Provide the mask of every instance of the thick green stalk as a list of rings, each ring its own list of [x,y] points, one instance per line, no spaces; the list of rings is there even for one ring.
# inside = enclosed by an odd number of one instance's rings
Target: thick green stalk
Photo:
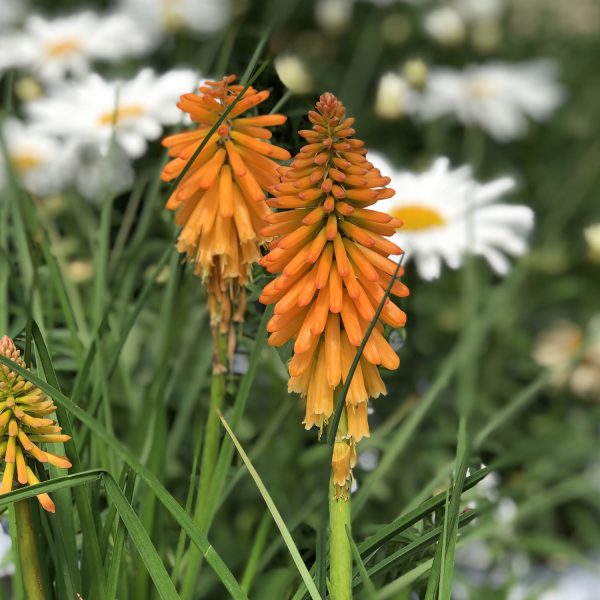
[[[194,522],[204,534],[209,518],[210,508],[207,504],[208,495],[218,455],[220,436],[220,419],[218,415],[222,409],[226,390],[225,374],[221,368],[212,374],[210,404],[206,422],[199,483],[194,516]],[[194,593],[197,581],[197,577],[202,559],[202,555],[196,546],[191,546],[188,553],[186,570],[181,593],[182,600],[190,600],[195,597]],[[228,338],[227,334],[217,334],[218,357],[217,364],[223,365],[227,364],[227,346]]]
[[[350,600],[352,596],[352,551],[350,539],[351,533],[351,502],[349,489],[346,499],[336,497],[336,487],[334,482],[332,470],[329,486],[329,556],[330,560],[329,589],[331,600]],[[347,420],[346,409],[344,406],[336,434],[336,440],[343,437],[347,432]],[[335,395],[336,401],[340,401],[338,388]]]
[[[20,567],[24,589],[26,593],[27,600],[44,600],[45,598],[43,587],[43,582],[38,553],[36,539],[36,535],[33,528],[30,499],[14,502],[15,519],[17,531],[17,544]]]
[[[351,509],[350,496],[347,500],[335,498],[335,487],[332,476],[330,483],[329,492],[329,507],[330,537],[329,541],[330,555],[330,568],[329,587],[331,600],[348,600],[352,598],[352,551],[348,535],[351,529]]]

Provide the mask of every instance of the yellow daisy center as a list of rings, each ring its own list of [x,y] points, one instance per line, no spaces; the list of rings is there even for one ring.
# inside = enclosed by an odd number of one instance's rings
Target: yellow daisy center
[[[482,98],[491,97],[495,95],[497,91],[497,86],[495,82],[483,77],[478,78],[474,79],[468,84],[468,89],[470,94],[475,97]]]
[[[79,40],[71,38],[72,39],[65,39],[56,41],[51,43],[46,47],[45,52],[48,57],[56,58],[77,52],[81,47]]]
[[[120,124],[124,121],[142,116],[146,110],[140,105],[133,104],[119,107],[113,111],[104,113],[99,117],[98,122],[101,126],[111,126],[114,124]]]
[[[21,153],[15,154],[10,156],[10,161],[12,165],[15,170],[22,173],[36,168],[42,163],[42,159],[39,155],[32,153]]]
[[[415,204],[413,205],[407,205],[395,208],[391,211],[391,215],[403,221],[402,231],[417,231],[445,225],[446,221],[442,215],[437,211],[431,208]]]

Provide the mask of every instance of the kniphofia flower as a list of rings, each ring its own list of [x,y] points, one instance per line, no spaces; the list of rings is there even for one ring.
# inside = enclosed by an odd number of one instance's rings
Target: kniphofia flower
[[[287,121],[284,115],[241,116],[267,99],[270,93],[249,87],[203,148],[167,202],[168,210],[178,210],[176,221],[182,227],[177,246],[195,265],[195,272],[204,279],[208,289],[209,303],[213,326],[220,322],[222,333],[228,330],[231,319],[242,320],[245,304],[245,287],[249,280],[252,266],[261,257],[260,246],[266,241],[261,232],[271,211],[267,205],[265,190],[279,181],[277,161],[291,158],[287,151],[270,143],[271,133],[266,127],[279,125]],[[182,95],[178,105],[199,126],[195,130],[166,137],[163,141],[172,159],[163,169],[162,180],[169,181],[176,178],[228,106],[242,93],[243,86],[233,84],[236,76],[230,75],[217,82],[209,81],[199,88],[200,94],[191,93]]]
[[[41,463],[47,463],[60,468],[70,468],[71,464],[67,458],[42,450],[38,444],[65,442],[71,438],[61,432],[61,428],[47,416],[55,412],[56,408],[52,400],[45,397],[41,390],[5,365],[0,365],[0,459],[3,463],[3,472],[0,490],[0,495],[11,491],[15,480],[22,485],[39,483],[39,480],[28,463],[28,459],[34,458]],[[10,359],[25,369],[25,363],[13,342],[7,335],[0,340],[0,354]],[[49,512],[55,512],[55,506],[48,494],[44,493],[37,496],[43,508]]]
[[[381,199],[392,197],[394,191],[386,187],[390,180],[368,162],[363,142],[354,138],[353,118],[347,118],[343,104],[332,94],[325,93],[309,116],[313,129],[298,132],[308,142],[288,167],[280,167],[281,182],[269,188],[274,197],[267,202],[279,211],[268,216],[269,225],[261,233],[275,237],[261,263],[268,271],[279,275],[265,287],[260,299],[265,304],[275,303],[274,315],[268,324],[269,344],[278,347],[294,339],[294,354],[289,366],[289,390],[306,398],[305,428],[322,428],[334,411],[334,391],[345,381],[358,348],[397,267],[387,256],[401,254],[403,250],[385,238],[394,234],[402,222],[386,214],[367,208]],[[388,298],[385,303],[378,322],[367,342],[351,382],[346,399],[347,432],[336,443],[333,460],[334,480],[340,494],[346,493],[356,455],[354,444],[369,434],[367,400],[387,392],[378,370],[379,365],[392,370],[399,366],[399,358],[383,335],[383,323],[399,328],[405,325],[406,315]],[[400,297],[408,295],[407,287],[396,279],[390,293]]]

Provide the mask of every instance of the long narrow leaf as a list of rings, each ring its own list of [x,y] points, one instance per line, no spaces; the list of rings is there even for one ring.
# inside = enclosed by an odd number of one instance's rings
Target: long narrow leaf
[[[221,420],[228,434],[231,438],[242,459],[261,494],[282,536],[303,581],[310,595],[313,600],[321,600],[321,597],[309,572],[288,529],[275,504],[258,474],[237,438],[222,415],[220,414]]]
[[[104,486],[109,497],[116,507],[121,519],[125,525],[128,533],[148,571],[161,597],[165,600],[177,600],[179,596],[146,530],[130,504],[112,476],[105,474],[104,479]]]
[[[124,461],[128,463],[137,474],[148,486],[181,527],[185,529],[186,533],[201,552],[234,599],[246,599],[246,596],[228,568],[206,538],[197,528],[190,517],[152,472],[140,462],[136,455],[110,434],[104,428],[99,422],[73,403],[70,399],[38,377],[31,373],[14,362],[0,355],[0,364],[6,365],[41,389],[47,395],[63,406],[74,416],[88,427],[92,433],[102,440]]]

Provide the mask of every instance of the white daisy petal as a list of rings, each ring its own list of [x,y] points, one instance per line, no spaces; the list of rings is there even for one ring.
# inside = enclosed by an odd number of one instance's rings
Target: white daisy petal
[[[511,177],[504,177],[482,184],[474,180],[469,165],[452,170],[449,160],[444,157],[437,158],[429,169],[421,173],[394,170],[386,158],[374,152],[373,160],[385,175],[391,177],[391,187],[396,190],[396,196],[377,203],[375,209],[386,212],[402,220],[404,224],[392,239],[406,251],[406,259],[414,261],[418,273],[423,279],[431,280],[440,276],[442,263],[453,269],[461,268],[467,253],[484,256],[496,273],[505,275],[511,266],[504,254],[516,256],[526,253],[527,247],[527,237],[533,225],[534,215],[530,207],[499,203],[500,198],[516,185]]]
[[[25,69],[46,82],[54,82],[59,81],[68,75],[83,76],[89,71],[90,63],[95,60],[116,61],[132,56],[137,56],[151,49],[155,44],[155,39],[136,21],[127,15],[116,13],[102,16],[89,10],[77,14],[49,19],[34,14],[28,17],[22,30],[9,33],[0,38],[0,69],[13,68]]]
[[[35,126],[25,124],[14,118],[8,118],[3,122],[2,131],[11,168],[21,185],[28,191],[39,196],[48,196],[61,190],[68,184],[72,176],[73,153],[71,148],[61,143],[57,138],[45,133]],[[0,151],[0,188],[8,176],[4,157]]]
[[[121,0],[120,4],[124,12],[132,16],[136,20],[142,24],[145,29],[159,35],[181,29],[187,29],[201,34],[216,31],[225,26],[231,17],[231,0]]]
[[[523,136],[528,130],[528,118],[538,121],[546,120],[564,99],[564,92],[556,81],[557,69],[551,61],[540,60],[514,64],[497,61],[491,61],[484,64],[467,66],[463,71],[449,68],[432,68],[429,74],[428,83],[419,100],[415,102],[417,116],[426,122],[444,115],[453,115],[464,124],[479,126],[497,140],[507,142]]]
[[[422,279],[429,281],[440,278],[441,272],[441,260],[439,256],[435,254],[418,254],[415,258],[416,267],[419,274]]]
[[[54,87],[47,97],[32,102],[27,108],[28,114],[39,129],[49,134],[62,138],[75,145],[95,146],[101,154],[106,154],[113,137],[131,158],[137,158],[145,152],[148,140],[154,140],[161,136],[164,124],[173,124],[176,120],[173,110],[180,95],[191,90],[200,78],[195,72],[181,69],[158,77],[151,69],[143,69],[131,80],[106,81],[97,74],[91,74],[80,81],[65,83]]]

